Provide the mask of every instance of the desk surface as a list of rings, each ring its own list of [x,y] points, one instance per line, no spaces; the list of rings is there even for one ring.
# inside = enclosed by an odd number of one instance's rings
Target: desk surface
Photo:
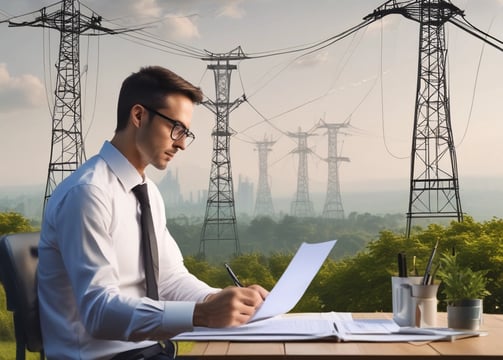
[[[222,359],[230,360],[235,359],[257,358],[264,359],[290,359],[294,360],[309,359],[326,359],[351,360],[385,358],[398,356],[416,360],[423,359],[431,359],[436,356],[448,356],[450,360],[463,360],[479,358],[483,356],[484,360],[493,359],[503,359],[503,315],[484,314],[482,330],[489,331],[487,336],[462,339],[452,342],[394,343],[372,343],[354,342],[340,343],[332,341],[286,342],[268,342],[264,343],[248,342],[208,341],[196,342],[190,350],[180,351],[179,356],[188,359],[192,358],[213,360]],[[353,317],[370,318],[389,318],[391,314],[375,313],[353,313]],[[446,313],[438,313],[438,326],[446,326]]]

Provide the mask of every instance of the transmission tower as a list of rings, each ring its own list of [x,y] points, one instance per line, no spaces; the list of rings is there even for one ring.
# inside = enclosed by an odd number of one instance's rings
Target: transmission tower
[[[259,175],[257,195],[254,212],[254,216],[274,216],[274,211],[270,187],[269,185],[268,166],[268,153],[273,150],[270,149],[276,141],[268,140],[264,137],[263,141],[256,142],[259,160]]]
[[[345,219],[340,188],[339,173],[339,167],[341,162],[348,162],[350,161],[348,157],[342,157],[338,156],[338,150],[337,139],[339,130],[348,126],[347,123],[336,124],[334,123],[330,124],[323,121],[319,128],[326,128],[328,133],[328,156],[327,160],[328,164],[328,170],[327,189],[325,202],[322,214],[323,218],[338,219]]]
[[[461,221],[463,217],[459,193],[457,163],[452,131],[446,73],[447,50],[445,40],[444,23],[453,17],[464,13],[449,1],[441,0],[430,0],[400,1],[392,0],[377,9],[369,17],[379,18],[392,13],[397,13],[420,23],[418,73],[411,160],[409,205],[407,215],[407,236],[410,235],[412,220],[418,218],[434,218],[451,217]]]
[[[62,0],[60,9],[50,13],[44,8],[40,10],[40,15],[33,20],[20,22],[9,21],[9,27],[29,26],[34,27],[43,27],[58,30],[60,34],[59,55],[58,62],[56,66],[57,71],[55,91],[55,100],[52,115],[52,135],[50,157],[44,199],[44,210],[47,201],[56,187],[63,179],[80,166],[85,158],[85,151],[82,135],[81,112],[81,94],[79,48],[79,37],[89,33],[93,35],[114,34],[129,30],[114,31],[101,26],[101,17],[96,15],[86,16],[80,12],[80,4],[78,0]]]
[[[296,198],[291,204],[291,215],[298,217],[314,217],[314,212],[313,205],[310,199],[309,192],[308,169],[307,156],[311,151],[307,146],[307,139],[311,134],[304,132],[299,128],[297,133],[288,133],[288,136],[298,139],[298,145],[296,149],[291,152],[299,154],[299,160],[297,182],[297,187]]]
[[[247,58],[240,47],[225,54],[211,54],[203,60],[212,62],[206,67],[214,72],[216,97],[214,102],[209,100],[202,103],[216,115],[216,124],[212,131],[213,141],[213,149],[210,174],[208,196],[204,222],[202,227],[199,252],[202,256],[206,256],[207,242],[217,243],[221,241],[234,242],[234,253],[239,254],[240,250],[236,221],[233,184],[230,154],[230,138],[234,133],[229,124],[229,114],[245,100],[244,95],[230,103],[229,99],[231,75],[233,70],[237,69],[236,65],[231,64],[232,61],[241,60]]]

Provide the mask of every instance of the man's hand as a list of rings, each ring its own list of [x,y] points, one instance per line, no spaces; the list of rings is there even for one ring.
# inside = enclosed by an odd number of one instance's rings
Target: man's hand
[[[259,285],[252,285],[247,287],[228,287],[215,294],[208,296],[204,302],[196,304],[193,317],[193,326],[202,326],[216,328],[223,327],[238,326],[247,322],[261,304],[269,292]]]

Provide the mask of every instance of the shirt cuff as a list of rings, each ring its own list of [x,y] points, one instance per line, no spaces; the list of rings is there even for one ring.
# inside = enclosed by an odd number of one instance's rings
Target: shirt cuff
[[[193,314],[195,306],[195,302],[185,301],[164,301],[164,311],[163,315],[162,324],[163,328],[167,329],[171,332],[175,334],[179,333],[193,330]]]

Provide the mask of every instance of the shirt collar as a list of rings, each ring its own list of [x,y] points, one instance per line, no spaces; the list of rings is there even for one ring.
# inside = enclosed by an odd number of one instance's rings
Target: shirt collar
[[[133,187],[144,182],[142,177],[136,169],[120,151],[108,141],[105,141],[101,149],[99,154],[104,160],[110,168],[114,174],[115,174],[126,191],[130,191]]]

